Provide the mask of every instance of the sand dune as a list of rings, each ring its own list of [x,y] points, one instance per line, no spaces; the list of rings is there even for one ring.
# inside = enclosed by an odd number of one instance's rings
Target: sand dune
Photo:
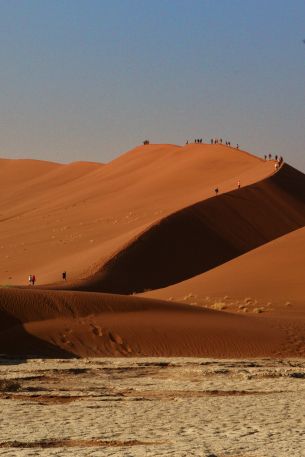
[[[209,270],[259,246],[305,225],[305,175],[285,164],[279,172],[257,183],[197,203],[172,214],[151,227],[127,246],[104,266],[101,271],[79,285],[79,289],[96,290],[117,293],[130,293],[159,288],[182,281]]]
[[[274,174],[274,162],[261,160],[246,152],[220,145],[194,145],[182,147],[170,145],[151,145],[135,148],[108,164],[81,162],[65,165],[32,161],[0,161],[1,190],[0,199],[0,282],[4,287],[0,288],[0,352],[10,355],[67,357],[74,356],[195,356],[218,357],[305,357],[305,335],[301,247],[304,243],[305,211],[305,175],[286,164]],[[261,313],[252,312],[261,300],[291,299],[293,286],[295,303]],[[201,297],[209,295],[217,298],[224,294],[236,297],[230,310],[228,296],[225,303],[226,311],[216,311]],[[37,274],[39,289],[26,286],[29,272]],[[159,289],[145,293],[159,300],[125,295],[147,289]],[[250,295],[253,299],[247,309],[237,306]],[[63,269],[69,273],[66,285],[60,280]],[[191,298],[180,304],[181,295]],[[215,186],[220,189],[219,196],[214,196]],[[239,179],[243,188],[236,189]],[[258,281],[252,281],[253,276],[261,277]],[[285,261],[291,251],[290,262]]]
[[[91,293],[14,289],[0,289],[0,345],[2,354],[14,356],[38,356],[43,357],[58,356],[187,356],[230,357],[287,356],[305,356],[305,347],[301,347],[287,340],[287,328],[279,325],[277,319],[264,320],[259,316],[244,316],[209,310],[192,306],[134,297]],[[302,337],[304,332],[293,319],[289,319],[289,326],[295,326],[295,337]]]
[[[40,284],[59,280],[61,271],[68,270],[70,280],[88,276],[97,271],[112,257],[151,225],[174,212],[211,196],[217,185],[222,193],[236,188],[238,178],[243,185],[253,183],[273,173],[275,163],[264,161],[245,152],[221,145],[200,145],[194,144],[183,147],[168,145],[150,145],[138,147],[107,164],[78,163],[66,165],[53,164],[36,161],[2,160],[0,164],[0,176],[6,176],[0,196],[0,255],[3,260],[0,267],[0,284],[26,284],[28,273],[35,273]]]

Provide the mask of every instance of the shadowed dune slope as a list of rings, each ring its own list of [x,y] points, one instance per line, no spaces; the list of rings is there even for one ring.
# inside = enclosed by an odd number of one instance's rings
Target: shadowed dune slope
[[[126,245],[153,224],[172,213],[211,196],[217,185],[222,193],[236,188],[238,178],[243,185],[253,183],[274,173],[274,161],[265,161],[243,151],[221,145],[192,144],[183,147],[171,145],[149,145],[133,149],[107,164],[79,162],[65,165],[36,161],[0,160],[0,208],[0,259],[0,284],[26,284],[28,275],[34,272],[40,285],[60,281],[62,271],[67,270],[69,281],[89,276],[103,265]]]
[[[304,248],[305,244],[305,227],[277,239],[205,273],[171,286],[145,293],[146,297],[164,299],[171,297],[175,300],[179,300],[191,293],[197,298],[192,301],[200,300],[209,297],[227,297],[242,299],[249,297],[264,303],[269,302],[273,305],[289,303],[302,305],[303,313],[305,302],[305,282],[304,278],[305,266]]]
[[[72,353],[54,344],[50,341],[44,340],[34,335],[27,332],[23,325],[19,315],[14,312],[15,297],[10,296],[8,301],[6,296],[5,298],[0,289],[0,356],[4,355],[22,357],[42,356],[61,358],[71,357]],[[28,301],[24,299],[24,304],[27,305]],[[20,300],[17,299],[20,305]]]
[[[76,287],[91,290],[119,293],[130,293],[163,287],[176,283],[209,270],[285,234],[305,225],[305,175],[288,165],[284,165],[279,172],[255,184],[208,199],[183,209],[161,220],[127,246],[106,264],[101,271]]]
[[[285,328],[279,326],[276,320],[265,321],[257,316],[242,316],[199,308],[181,304],[135,297],[67,291],[52,291],[25,289],[2,289],[0,291],[0,354],[19,356],[37,355],[46,357],[63,356],[194,356],[221,357],[248,357],[271,356],[275,354],[288,355],[300,355],[300,348],[287,347]]]

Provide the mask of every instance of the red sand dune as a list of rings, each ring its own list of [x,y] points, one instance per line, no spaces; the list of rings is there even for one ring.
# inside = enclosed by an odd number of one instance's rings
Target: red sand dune
[[[231,357],[305,356],[305,348],[288,341],[289,329],[295,324],[294,337],[302,336],[302,332],[293,320],[289,320],[289,328],[285,327],[276,319],[266,321],[259,316],[244,316],[209,310],[180,304],[134,297],[80,292],[13,289],[0,289],[0,346],[2,354],[14,356],[66,357],[73,356],[186,356]]]
[[[136,148],[106,165],[80,163],[65,165],[53,164],[35,161],[0,160],[0,176],[5,176],[6,180],[0,196],[0,254],[3,261],[0,266],[0,284],[26,284],[28,274],[35,273],[40,284],[58,281],[63,270],[67,270],[71,280],[87,276],[98,270],[119,251],[153,224],[174,212],[211,196],[216,186],[223,192],[236,188],[238,178],[243,185],[253,183],[273,173],[275,163],[264,161],[245,152],[221,145],[200,145],[194,144],[183,147],[168,145],[149,145]]]
[[[274,175],[274,162],[261,160],[245,152],[220,145],[190,145],[183,147],[167,145],[149,145],[132,150],[108,164],[78,163],[63,165],[33,161],[0,161],[1,192],[0,197],[0,283],[8,285],[26,284],[28,273],[36,273],[39,284],[59,281],[62,270],[68,270],[67,290],[0,287],[0,352],[11,355],[68,356],[201,356],[216,357],[305,356],[305,325],[303,293],[304,287],[299,276],[293,275],[293,269],[302,268],[301,246],[304,240],[305,212],[305,176],[286,164]],[[172,288],[151,291],[150,296],[167,298],[191,292],[210,294],[220,292],[243,297],[245,291],[253,290],[253,297],[260,297],[258,289],[254,296],[255,284],[261,288],[262,299],[266,297],[267,287],[262,280],[251,285],[251,276],[268,270],[276,260],[282,282],[291,267],[291,278],[297,278],[298,307],[279,308],[270,313],[251,315],[215,311],[188,304],[93,292],[108,291],[126,293],[173,284]],[[268,297],[286,297],[293,283],[276,291],[276,276],[274,272]],[[285,263],[285,257],[290,251],[294,253],[290,263]],[[214,198],[213,191],[217,185],[221,194]],[[241,181],[242,189],[236,190],[237,180]],[[51,287],[63,288],[63,284],[57,283]]]

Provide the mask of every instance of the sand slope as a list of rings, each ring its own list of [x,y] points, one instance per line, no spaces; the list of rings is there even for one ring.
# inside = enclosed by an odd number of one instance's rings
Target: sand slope
[[[259,246],[305,225],[305,175],[288,165],[284,165],[279,172],[255,184],[208,199],[185,208],[161,220],[127,246],[104,266],[101,271],[79,285],[79,289],[96,290],[118,293],[130,293],[159,288],[181,281],[209,270]]]
[[[197,297],[191,301],[199,301],[207,296],[212,297],[226,297],[244,299],[248,297],[261,301],[279,305],[288,302],[292,305],[300,304],[305,313],[305,283],[304,279],[305,263],[304,251],[305,241],[305,227],[277,239],[203,274],[197,276],[169,287],[144,293],[144,296],[161,299],[167,299],[171,297],[179,300],[189,294]]]
[[[305,355],[305,346],[296,346],[293,342],[287,343],[287,328],[282,326],[277,319],[264,320],[257,316],[244,316],[209,310],[192,306],[134,297],[91,293],[14,289],[0,289],[0,353],[4,354],[24,356],[34,355],[47,357],[56,355],[56,351],[62,356],[146,356],[194,356],[225,357],[288,356]],[[295,335],[302,335],[302,329],[290,318],[289,325],[295,325]]]

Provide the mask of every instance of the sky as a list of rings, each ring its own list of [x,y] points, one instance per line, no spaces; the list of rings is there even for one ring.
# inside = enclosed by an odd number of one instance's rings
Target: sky
[[[182,144],[196,138],[222,137],[253,153],[283,155],[285,160],[305,172],[305,15],[305,2],[300,0],[30,0],[0,0],[0,157],[29,158],[62,162],[83,160],[107,162],[148,138],[153,143]]]

